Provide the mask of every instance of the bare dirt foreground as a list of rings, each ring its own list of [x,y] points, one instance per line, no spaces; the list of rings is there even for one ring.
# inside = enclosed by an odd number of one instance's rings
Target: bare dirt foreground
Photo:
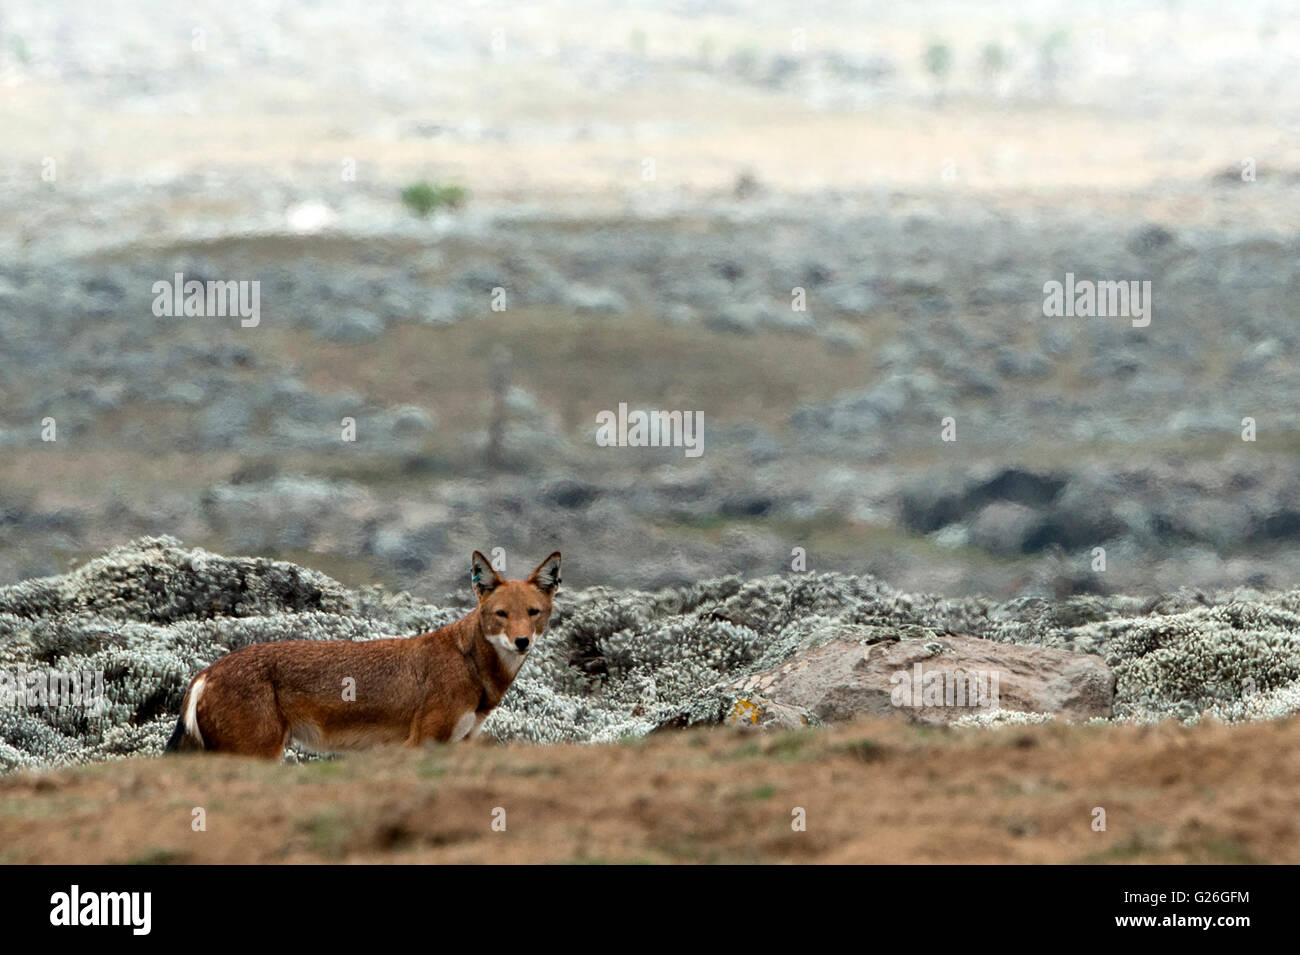
[[[199,756],[125,760],[48,772],[25,772],[0,780],[0,854],[8,863],[778,863],[1294,863],[1300,860],[1300,720],[1273,723],[1133,726],[1035,725],[976,731],[926,728],[874,721],[835,728],[769,734],[728,728],[670,731],[615,745],[472,744],[423,753],[392,750],[293,765]],[[205,810],[206,832],[192,829],[196,806]],[[1096,808],[1105,809],[1106,831],[1093,831]],[[797,806],[806,812],[806,831],[792,828]]]

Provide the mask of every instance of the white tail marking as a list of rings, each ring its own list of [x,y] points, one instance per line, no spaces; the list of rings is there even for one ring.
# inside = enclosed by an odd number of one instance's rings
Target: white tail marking
[[[189,696],[184,719],[184,723],[187,733],[201,745],[206,746],[197,722],[197,706],[199,698],[205,684],[205,678],[200,677],[195,683],[190,690]]]

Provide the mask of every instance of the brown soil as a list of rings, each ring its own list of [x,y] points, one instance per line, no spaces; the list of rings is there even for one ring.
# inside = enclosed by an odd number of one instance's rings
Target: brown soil
[[[65,770],[19,774],[0,780],[0,859],[16,863],[578,862],[1101,863],[1300,862],[1300,719],[1235,726],[1030,726],[981,731],[921,728],[883,722],[774,734],[726,728],[670,732],[618,744],[549,746],[473,744],[420,753],[389,749],[296,766],[202,755],[130,760]],[[206,832],[191,829],[196,806],[206,813]],[[791,827],[797,806],[806,812],[806,832]],[[1093,831],[1094,809],[1106,812],[1106,831]],[[492,828],[501,811],[506,830]]]

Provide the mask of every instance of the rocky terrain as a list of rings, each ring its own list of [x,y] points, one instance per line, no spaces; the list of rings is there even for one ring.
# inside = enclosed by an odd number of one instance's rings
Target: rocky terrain
[[[874,575],[903,590],[1002,598],[1292,587],[1300,570],[1296,411],[1297,121],[1275,105],[1295,98],[1294,27],[1261,3],[1227,16],[1210,5],[1124,6],[1081,21],[1071,5],[1043,0],[1015,14],[938,2],[896,10],[772,2],[758,19],[709,3],[632,13],[593,1],[542,13],[388,7],[282,5],[272,17],[256,3],[202,4],[183,14],[157,2],[109,18],[92,2],[64,4],[58,17],[18,5],[0,21],[0,176],[0,351],[0,583],[58,573],[137,536],[168,534],[212,550],[305,561],[349,583],[439,594],[457,585],[464,551],[497,547],[522,556],[564,545],[581,586],[678,587],[732,573],[761,577],[794,569]],[[596,416],[620,405],[701,412],[705,452],[597,446]],[[1066,276],[1152,282],[1152,321],[1045,316],[1043,286]],[[260,282],[260,320],[154,314],[155,282],[186,279]],[[422,180],[465,190],[464,199],[421,217],[402,204],[403,189]]]
[[[480,861],[501,855],[489,814],[508,806],[511,861],[1296,862],[1296,709],[1300,707],[1300,315],[1300,68],[1300,21],[1272,0],[998,4],[564,0],[478,5],[238,0],[66,2],[0,8],[0,862]],[[224,653],[259,640],[409,637],[467,612],[466,564],[477,548],[511,577],[558,549],[566,571],[552,626],[476,745],[323,758],[293,750],[282,767],[211,758],[158,759],[192,674]],[[610,446],[597,426],[621,407],[699,415],[699,448]],[[1141,307],[1092,316],[1050,306],[1053,282],[1144,288]],[[256,314],[164,307],[193,282],[242,283]],[[85,674],[89,706],[5,694],[31,675]],[[190,827],[195,807],[211,811],[211,837]]]

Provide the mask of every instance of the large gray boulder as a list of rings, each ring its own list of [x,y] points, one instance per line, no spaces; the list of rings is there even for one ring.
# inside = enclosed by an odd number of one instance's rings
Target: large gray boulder
[[[791,725],[790,714],[805,713],[824,723],[844,721],[865,715],[901,717],[914,722],[945,723],[968,716],[1001,710],[1057,714],[1073,720],[1111,717],[1116,678],[1109,667],[1097,656],[1041,647],[999,643],[975,637],[946,634],[933,639],[882,639],[866,643],[842,639],[798,653],[775,669],[751,675],[730,685],[743,699],[732,713],[738,720],[749,714],[752,722],[762,722],[771,710],[778,725]]]

